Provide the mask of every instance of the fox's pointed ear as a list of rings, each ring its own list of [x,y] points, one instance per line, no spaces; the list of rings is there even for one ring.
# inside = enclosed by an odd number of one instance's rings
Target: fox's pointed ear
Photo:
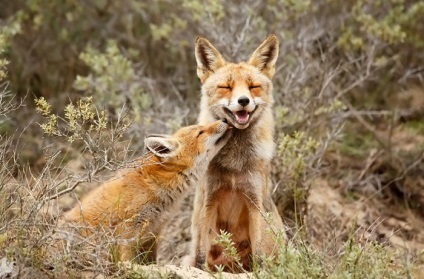
[[[197,65],[197,74],[202,83],[214,72],[221,67],[225,65],[225,61],[222,56],[217,50],[205,37],[199,36],[196,41],[195,46],[195,54]]]
[[[255,51],[252,55],[248,62],[249,64],[254,66],[258,68],[264,74],[271,79],[275,72],[275,64],[277,60],[279,51],[279,41],[276,35],[272,34],[267,37],[264,41]]]
[[[175,154],[178,147],[178,143],[170,136],[169,137],[165,137],[162,135],[152,135],[145,138],[145,144],[146,148],[157,156],[163,158],[167,158],[172,156]]]

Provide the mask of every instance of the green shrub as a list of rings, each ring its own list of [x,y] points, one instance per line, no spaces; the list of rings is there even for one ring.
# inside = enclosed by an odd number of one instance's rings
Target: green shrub
[[[143,91],[141,78],[142,74],[137,73],[132,62],[120,53],[117,44],[113,41],[108,41],[105,53],[100,53],[92,48],[88,48],[85,52],[81,53],[80,58],[85,64],[89,66],[91,70],[89,76],[77,76],[73,86],[76,90],[84,91],[86,95],[93,96],[95,101],[100,105],[105,106],[116,114],[115,109],[122,109],[125,105],[130,106],[136,121],[139,122],[143,111],[148,109],[151,105],[151,97]]]

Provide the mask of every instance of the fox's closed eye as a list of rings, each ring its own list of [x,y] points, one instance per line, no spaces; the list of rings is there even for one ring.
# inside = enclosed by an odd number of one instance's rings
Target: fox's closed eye
[[[205,132],[203,130],[199,132],[197,136],[197,138],[202,134]]]
[[[225,85],[218,85],[219,90],[220,89],[224,89],[231,90],[232,89],[231,86]]]
[[[261,85],[250,85],[249,88],[251,90],[257,88],[261,88]]]

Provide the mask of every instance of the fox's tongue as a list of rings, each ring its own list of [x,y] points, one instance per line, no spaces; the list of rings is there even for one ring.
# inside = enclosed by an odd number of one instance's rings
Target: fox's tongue
[[[243,110],[242,111],[238,111],[233,114],[235,115],[237,122],[240,122],[238,123],[243,124],[247,123],[248,119],[249,119],[249,115],[247,111]]]

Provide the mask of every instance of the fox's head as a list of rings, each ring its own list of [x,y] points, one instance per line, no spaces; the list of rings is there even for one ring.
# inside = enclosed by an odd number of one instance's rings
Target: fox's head
[[[202,97],[200,123],[206,123],[214,119],[228,118],[232,125],[239,129],[245,129],[259,118],[265,108],[269,107],[273,104],[272,88],[272,84],[271,80],[275,72],[275,64],[278,56],[279,42],[275,35],[270,35],[265,40],[254,52],[247,62],[233,63],[225,61],[222,56],[212,44],[205,37],[198,37],[196,41],[195,50],[197,65],[197,74],[202,83]]]
[[[185,169],[190,169],[202,166],[206,169],[207,165],[227,142],[231,133],[226,119],[215,121],[207,125],[195,125],[182,128],[173,135],[151,135],[145,138],[145,146],[150,151],[159,159],[159,161],[168,167],[177,171],[182,171]]]

